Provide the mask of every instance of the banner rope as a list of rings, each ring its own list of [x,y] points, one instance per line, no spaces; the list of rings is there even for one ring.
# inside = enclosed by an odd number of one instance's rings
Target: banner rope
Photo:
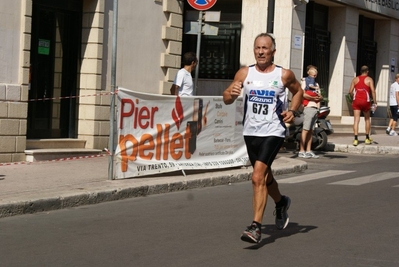
[[[117,90],[114,92],[108,92],[93,94],[88,95],[72,96],[65,96],[49,98],[40,98],[25,100],[27,101],[21,100],[12,100],[0,99],[0,102],[20,102],[25,103],[29,102],[42,101],[57,100],[68,99],[72,99],[86,97],[100,96],[113,95],[117,95],[118,91]]]
[[[62,162],[76,160],[85,159],[89,159],[103,157],[112,155],[109,153],[108,149],[104,149],[103,151],[107,152],[103,154],[92,155],[84,156],[78,156],[61,158],[49,160],[39,161],[32,162],[26,161],[18,162],[0,163],[0,166],[21,165],[26,165],[37,164],[53,162]]]

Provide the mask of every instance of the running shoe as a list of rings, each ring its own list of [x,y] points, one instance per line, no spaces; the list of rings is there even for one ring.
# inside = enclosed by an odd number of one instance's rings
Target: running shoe
[[[389,136],[390,132],[390,128],[387,128],[386,130],[386,134],[388,134]]]
[[[310,156],[306,154],[308,153],[304,152],[299,152],[298,155],[299,158],[310,158]]]
[[[392,129],[389,133],[390,136],[397,136],[398,134],[393,130]]]
[[[308,151],[310,152],[306,152],[306,154],[308,157],[309,158],[319,158],[319,156],[313,153],[315,152],[312,151]]]
[[[285,203],[282,207],[278,207],[276,206],[274,213],[275,217],[276,216],[275,220],[276,228],[280,230],[285,229],[289,222],[289,217],[287,211],[289,209],[291,202],[290,198],[286,196],[283,196]]]
[[[366,138],[365,140],[365,144],[368,145],[369,145],[374,141],[370,138]]]
[[[252,223],[251,225],[246,228],[241,236],[241,240],[246,242],[253,243],[259,243],[261,239],[261,232],[260,230],[255,223]]]
[[[353,142],[353,146],[357,146],[358,144],[358,140],[354,140]]]

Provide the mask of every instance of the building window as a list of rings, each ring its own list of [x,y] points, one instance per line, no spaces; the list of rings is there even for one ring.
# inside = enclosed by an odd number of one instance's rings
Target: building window
[[[212,23],[212,25],[218,27],[218,35],[202,35],[199,59],[199,69],[198,78],[203,79],[233,79],[236,72],[240,67],[240,49],[241,27],[241,10],[242,4],[241,0],[219,0],[210,11],[221,11],[220,22]],[[193,34],[184,34],[183,39],[183,45],[182,54],[189,51],[196,52],[197,50],[197,35]],[[194,10],[185,2],[185,10],[190,11]]]
[[[236,72],[239,68],[240,46],[240,39],[241,27],[240,23],[219,23],[219,28],[218,35],[214,36],[208,35],[203,35],[201,38],[201,43],[199,69],[199,78],[210,79],[233,79]],[[196,51],[197,37],[196,35],[186,36],[184,50],[189,51]]]

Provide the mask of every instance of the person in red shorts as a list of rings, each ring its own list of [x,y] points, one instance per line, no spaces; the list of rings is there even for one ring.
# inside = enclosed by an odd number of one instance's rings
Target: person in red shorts
[[[353,79],[350,86],[349,92],[353,100],[352,106],[354,113],[354,126],[353,124],[354,138],[353,145],[356,146],[358,145],[358,127],[359,125],[361,112],[363,112],[365,123],[365,129],[366,135],[365,144],[368,145],[372,143],[372,139],[370,137],[370,131],[371,127],[370,114],[371,103],[370,92],[376,108],[377,106],[374,82],[372,78],[368,76],[369,70],[367,66],[361,66],[361,74]]]

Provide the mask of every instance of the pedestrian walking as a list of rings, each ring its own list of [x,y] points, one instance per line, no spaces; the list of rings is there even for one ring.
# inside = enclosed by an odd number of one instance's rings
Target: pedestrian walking
[[[397,123],[399,110],[399,73],[395,75],[395,82],[391,84],[390,88],[389,99],[390,110],[391,116],[388,127],[387,126],[386,133],[391,136],[396,136],[398,135],[395,129]]]
[[[370,116],[371,102],[370,93],[376,109],[377,107],[376,95],[375,91],[374,82],[372,78],[368,76],[369,70],[368,66],[361,66],[361,74],[353,79],[350,86],[349,93],[353,99],[352,106],[354,114],[354,125],[353,123],[354,138],[353,145],[356,146],[358,145],[358,127],[359,125],[361,112],[363,112],[365,123],[365,129],[366,135],[365,144],[370,145],[373,141],[370,137],[371,123]]]
[[[271,166],[279,150],[283,144],[286,133],[285,123],[292,122],[298,114],[297,110],[301,103],[303,94],[300,84],[291,70],[283,68],[274,64],[273,60],[276,50],[275,38],[269,33],[261,33],[255,38],[253,51],[256,62],[254,65],[243,67],[237,71],[233,81],[223,93],[224,104],[232,104],[241,94],[242,89],[245,100],[243,134],[249,158],[253,168],[252,180],[253,192],[253,220],[240,236],[243,241],[254,243],[259,243],[261,239],[261,229],[264,212],[269,194],[275,203],[275,222],[277,229],[283,229],[288,225],[289,219],[287,211],[290,207],[291,199],[281,194],[277,182],[273,176]],[[287,100],[286,87],[292,94],[291,109],[287,110]]]

